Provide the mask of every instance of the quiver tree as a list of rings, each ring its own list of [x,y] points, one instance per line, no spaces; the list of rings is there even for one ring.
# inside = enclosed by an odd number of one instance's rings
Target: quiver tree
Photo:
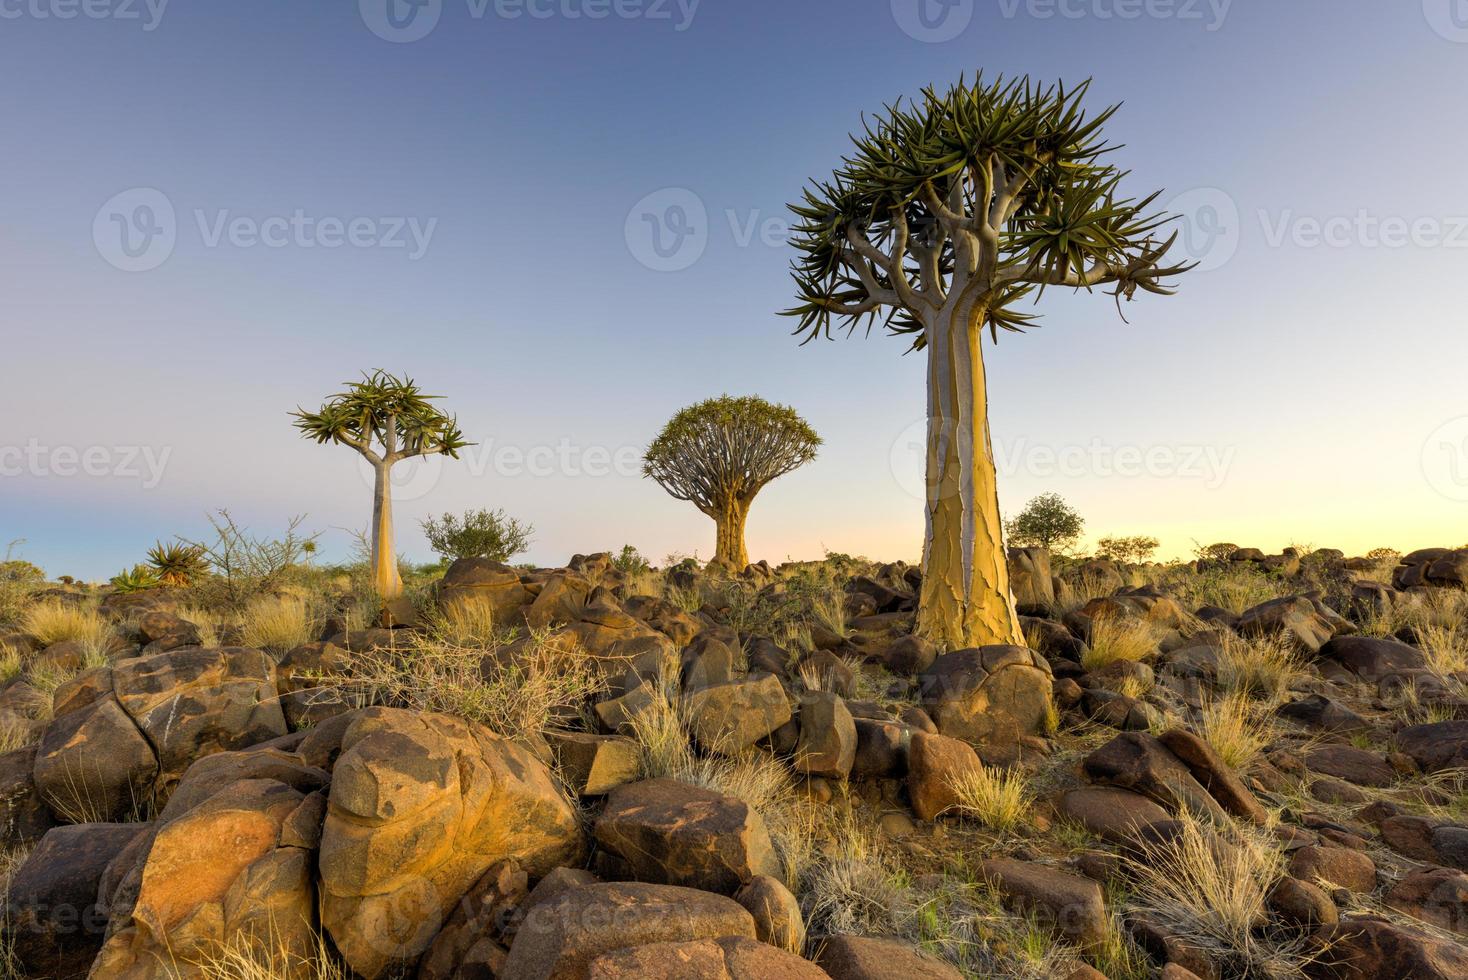
[[[414,382],[379,370],[346,385],[346,390],[328,399],[317,412],[295,411],[295,424],[305,437],[320,443],[334,442],[353,448],[367,460],[374,472],[374,498],[370,555],[373,586],[381,598],[389,601],[402,595],[402,584],[394,551],[390,476],[393,465],[408,459],[440,454],[454,458],[467,444],[455,418],[440,411],[431,403],[439,396],[423,395]]]
[[[1080,106],[1088,86],[1040,88],[1025,80],[959,83],[944,94],[928,88],[918,100],[886,107],[854,141],[855,149],[829,181],[814,183],[792,209],[799,218],[791,239],[799,254],[792,267],[800,303],[786,313],[798,317],[805,341],[879,320],[927,356],[926,525],[918,631],[948,648],[1023,641],[1009,587],[988,421],[981,332],[1022,331],[1036,319],[1018,307],[1050,287],[1091,291],[1104,287],[1117,303],[1142,292],[1170,293],[1163,281],[1191,267],[1165,262],[1176,235],[1161,237],[1168,215],[1150,212],[1157,193],[1138,200],[1122,196],[1124,173],[1102,159],[1111,148],[1100,135],[1116,106],[1088,118]]]
[[[690,502],[717,523],[715,562],[730,568],[743,569],[749,562],[743,535],[752,500],[766,484],[814,459],[821,441],[812,428],[791,408],[767,402],[759,397],[720,397],[695,404],[678,412],[651,444],[644,457],[643,473],[658,482],[672,497]]]

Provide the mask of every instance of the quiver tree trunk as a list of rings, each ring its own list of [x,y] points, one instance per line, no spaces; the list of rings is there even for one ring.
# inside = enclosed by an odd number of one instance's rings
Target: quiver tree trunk
[[[745,528],[751,502],[735,498],[718,507],[712,515],[717,525],[715,562],[733,570],[742,570],[750,563],[745,545]]]
[[[390,600],[398,598],[403,590],[394,550],[392,515],[390,463],[375,464],[374,501],[371,540],[371,559],[373,587],[381,599]]]
[[[948,651],[995,644],[1024,644],[1010,587],[997,493],[997,481],[987,416],[987,390],[978,328],[983,316],[939,318],[927,331],[928,381],[928,419],[926,473],[926,527],[917,631]]]

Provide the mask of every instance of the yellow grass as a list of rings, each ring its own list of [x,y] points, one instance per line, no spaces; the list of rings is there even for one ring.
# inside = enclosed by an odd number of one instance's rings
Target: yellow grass
[[[962,773],[952,780],[949,786],[958,800],[956,808],[961,815],[970,818],[995,831],[1008,832],[1024,823],[1034,801],[1028,778],[1018,769],[1004,770],[982,767]]]
[[[1204,704],[1196,728],[1198,736],[1208,743],[1226,764],[1237,770],[1245,770],[1257,760],[1273,737],[1273,723],[1267,712],[1263,711],[1246,695],[1233,694]]]
[[[241,624],[243,645],[281,655],[313,639],[311,618],[305,601],[294,597],[268,597],[255,600],[246,607]]]
[[[21,628],[44,647],[65,641],[79,641],[90,649],[105,651],[111,635],[111,627],[94,607],[64,603],[58,600],[50,600],[29,607],[22,618]]]
[[[1290,685],[1304,673],[1306,658],[1291,642],[1279,634],[1245,640],[1231,635],[1226,637],[1218,655],[1218,683],[1226,693],[1252,696],[1272,707],[1282,702],[1289,693]]]
[[[1208,825],[1184,811],[1177,836],[1169,841],[1144,844],[1139,855],[1124,859],[1132,883],[1131,904],[1169,929],[1174,935],[1218,964],[1225,975],[1240,978],[1300,977],[1314,954],[1306,934],[1270,925],[1267,900],[1272,887],[1285,873],[1284,857],[1267,832],[1241,832],[1222,842]]]
[[[1096,670],[1117,662],[1126,661],[1139,662],[1157,651],[1157,638],[1151,625],[1142,620],[1113,616],[1106,616],[1092,621],[1088,649],[1082,654],[1082,666],[1088,671]]]

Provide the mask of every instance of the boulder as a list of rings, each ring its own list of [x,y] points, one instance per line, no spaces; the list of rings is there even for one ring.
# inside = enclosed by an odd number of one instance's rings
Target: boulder
[[[1048,663],[1037,653],[1024,647],[999,645],[953,652],[939,657],[918,678],[921,703],[943,734],[982,747],[1013,746],[1021,737],[1040,733],[1051,710],[1052,677]]]
[[[804,950],[806,931],[799,902],[786,886],[777,879],[766,875],[757,875],[732,896],[753,918],[757,937],[760,941],[798,955]]]
[[[1411,978],[1415,980],[1457,980],[1468,975],[1468,948],[1372,917],[1353,916],[1318,931],[1317,936],[1321,943],[1328,945],[1329,955],[1307,969],[1308,975],[1317,980],[1383,980],[1387,978]]]
[[[1417,649],[1394,639],[1356,636],[1343,636],[1331,640],[1319,649],[1321,659],[1333,661],[1364,680],[1377,682],[1394,675],[1427,669],[1424,655]]]
[[[278,697],[278,681],[275,663],[264,651],[231,647],[215,649],[189,648],[119,662],[112,670],[113,686],[118,703],[156,751],[159,767],[156,791],[164,799],[193,760],[214,752],[246,747],[286,734],[288,730]]]
[[[923,732],[913,732],[909,749],[908,788],[914,813],[922,820],[932,820],[955,807],[960,801],[953,787],[956,781],[969,773],[980,771],[983,765],[973,747],[963,741],[943,735],[934,735]]]
[[[910,677],[921,673],[930,667],[939,654],[936,645],[925,638],[909,634],[898,638],[881,651],[880,656],[883,664],[894,674],[905,677]]]
[[[1268,823],[1268,813],[1234,771],[1222,760],[1208,743],[1193,733],[1180,729],[1173,729],[1160,736],[1161,743],[1185,764],[1195,778],[1227,812],[1259,826]]]
[[[502,980],[582,980],[589,975],[590,965],[604,953],[655,943],[672,943],[733,937],[755,940],[755,925],[748,912],[730,898],[689,888],[649,883],[611,882],[574,887],[530,908],[518,930],[501,975]]]
[[[99,884],[110,862],[149,827],[143,824],[92,823],[54,828],[47,832],[23,864],[10,876],[5,903],[5,930],[11,950],[27,976],[66,980],[86,977],[103,942],[108,918],[98,904]]]
[[[1370,730],[1370,723],[1354,711],[1321,694],[1314,694],[1282,705],[1275,711],[1279,716],[1329,734],[1350,734]]]
[[[1090,879],[1028,862],[1008,859],[993,859],[980,862],[981,875],[992,884],[1011,909],[1054,927],[1068,940],[1083,947],[1100,942],[1106,934],[1109,922],[1101,886]]]
[[[1354,893],[1370,893],[1376,888],[1376,866],[1365,852],[1348,848],[1319,845],[1308,845],[1294,851],[1290,857],[1290,872],[1294,877],[1313,883],[1322,881]]]
[[[116,914],[108,940],[97,958],[93,975],[124,980],[151,980],[160,976],[159,963],[171,958],[188,964],[217,951],[221,945],[254,938],[301,960],[311,954],[316,944],[316,893],[313,880],[314,854],[325,804],[321,794],[305,795],[275,780],[255,779],[235,782],[182,814],[161,823],[136,869],[136,896],[126,917]]]
[[[1028,616],[1047,616],[1055,604],[1055,598],[1049,551],[1045,548],[1020,548],[1010,547],[1008,551],[1008,568],[1011,588],[1019,613]]]
[[[1356,785],[1382,788],[1391,786],[1396,782],[1397,774],[1380,755],[1346,744],[1326,744],[1308,753],[1305,758],[1306,765],[1313,771],[1338,778]]]
[[[0,755],[0,847],[11,848],[37,841],[56,824],[36,785],[33,776],[37,747],[33,745],[20,748]]]
[[[1336,634],[1336,627],[1309,599],[1301,596],[1290,596],[1264,602],[1247,610],[1240,616],[1236,626],[1238,632],[1246,636],[1285,635],[1307,651],[1317,651]]]
[[[1147,826],[1167,822],[1171,817],[1161,806],[1146,797],[1128,790],[1104,786],[1091,786],[1068,791],[1061,797],[1057,809],[1062,816],[1076,823],[1105,840],[1115,843],[1135,841]]]
[[[805,694],[801,701],[799,718],[800,732],[793,760],[794,770],[809,775],[845,779],[852,772],[857,746],[857,733],[855,723],[844,701],[839,695],[826,691],[816,691]]]
[[[700,744],[711,751],[733,753],[749,747],[789,721],[793,716],[785,691],[777,677],[767,674],[760,677],[707,687],[688,694],[686,700],[691,731]]]
[[[502,971],[509,952],[502,942],[527,898],[528,876],[512,858],[495,863],[467,892],[418,965],[417,980],[459,980],[471,977],[495,977]]]
[[[962,980],[962,974],[948,963],[905,943],[890,939],[836,934],[826,939],[816,958],[817,964],[834,980],[943,980]]]
[[[334,769],[319,853],[322,923],[351,967],[370,980],[423,954],[451,909],[495,862],[513,857],[535,878],[557,866],[577,864],[585,850],[574,809],[557,788],[546,768],[526,750],[457,718],[372,707],[357,714],[341,739],[341,752]]]
[[[587,980],[655,980],[659,978],[675,978],[691,980],[827,980],[827,973],[796,955],[756,941],[741,937],[721,938],[647,944],[623,949],[601,955],[592,962],[586,974]]]
[[[1290,925],[1300,928],[1308,928],[1332,924],[1339,920],[1338,910],[1329,895],[1316,885],[1285,874],[1271,888],[1268,898],[1270,910]]]
[[[546,738],[554,755],[562,778],[573,792],[581,796],[605,795],[617,787],[637,779],[641,768],[641,751],[639,745],[630,738],[573,732],[547,732]]]
[[[522,583],[518,573],[509,566],[483,558],[461,558],[451,563],[439,585],[439,603],[445,610],[464,603],[480,604],[490,610],[494,623],[514,624],[518,612],[532,601],[531,594]]]
[[[1411,872],[1389,891],[1385,899],[1387,905],[1437,927],[1468,936],[1468,874],[1456,869],[1444,868],[1432,868]]]
[[[59,821],[73,823],[119,820],[143,811],[152,797],[159,766],[152,744],[114,696],[108,695],[54,720],[43,733],[35,754],[34,782],[40,796]]]
[[[1455,720],[1409,726],[1398,732],[1395,740],[1397,749],[1410,757],[1425,772],[1435,772],[1446,769],[1468,768],[1468,720]]]
[[[647,882],[691,887],[728,895],[759,875],[780,877],[781,867],[763,819],[744,802],[692,784],[661,778],[625,785],[612,792],[594,830],[597,843],[626,862],[636,879]]]
[[[866,718],[853,718],[856,735],[856,747],[850,773],[851,779],[894,778],[905,778],[908,768],[908,749],[913,731],[909,726],[894,719],[886,721]]]
[[[1186,765],[1154,736],[1138,732],[1122,733],[1084,758],[1083,770],[1093,781],[1135,791],[1174,811],[1185,806],[1197,813],[1208,816],[1217,823],[1227,825],[1228,816],[1219,804],[1197,780]]]

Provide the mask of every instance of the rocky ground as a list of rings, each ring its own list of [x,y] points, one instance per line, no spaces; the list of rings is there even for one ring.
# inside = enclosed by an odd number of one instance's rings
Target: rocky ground
[[[1468,549],[1353,560],[1331,550],[1268,556],[1247,548],[1172,567],[1064,560],[1028,548],[1010,554],[1028,645],[942,653],[910,635],[917,570],[842,558],[720,576],[687,563],[661,572],[594,554],[557,569],[526,569],[470,558],[422,579],[386,629],[350,578],[309,569],[254,596],[193,585],[126,592],[14,580],[0,594],[0,821],[6,855],[3,978],[685,978],[1205,977],[1468,977]]]

